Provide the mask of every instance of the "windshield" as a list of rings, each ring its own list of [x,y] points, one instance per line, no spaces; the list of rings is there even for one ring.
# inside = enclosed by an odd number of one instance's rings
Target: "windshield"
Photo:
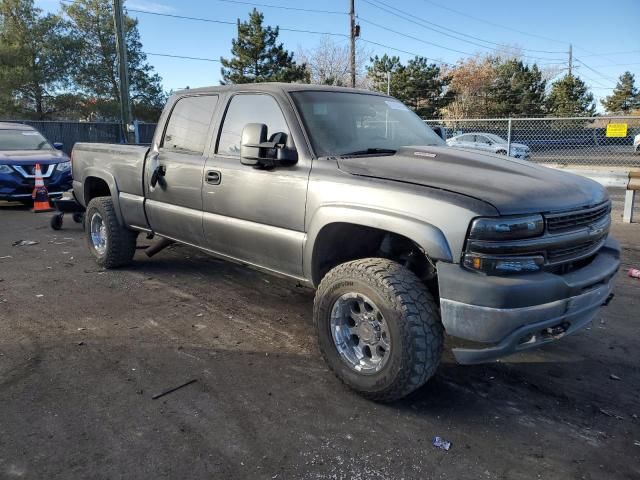
[[[436,145],[445,145],[444,141],[436,134],[415,114],[399,101],[388,97],[359,93],[319,91],[292,92],[294,101],[302,117],[316,155],[323,156],[369,153],[391,153],[403,146]]]
[[[38,132],[34,130],[17,130],[13,129],[9,130],[0,129],[0,151],[25,150],[52,150],[53,148],[43,136]]]
[[[497,135],[493,134],[483,134],[491,140],[496,143],[501,143],[499,144],[507,143],[507,141]]]

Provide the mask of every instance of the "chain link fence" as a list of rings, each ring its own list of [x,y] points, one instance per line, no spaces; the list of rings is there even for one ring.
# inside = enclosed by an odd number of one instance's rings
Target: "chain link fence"
[[[70,154],[74,144],[78,142],[111,143],[123,143],[121,128],[119,123],[102,122],[67,122],[57,121],[9,120],[10,123],[19,123],[29,125],[37,129],[50,143],[59,142],[64,144],[63,150],[68,154]],[[138,132],[137,133],[138,143],[143,144],[147,144],[151,143],[154,133],[157,124],[137,123]]]
[[[448,144],[461,148],[471,149],[503,154],[524,158],[540,163],[560,165],[574,165],[600,167],[640,167],[640,117],[604,117],[548,118],[538,118],[435,120],[424,120],[429,125],[443,127]]]

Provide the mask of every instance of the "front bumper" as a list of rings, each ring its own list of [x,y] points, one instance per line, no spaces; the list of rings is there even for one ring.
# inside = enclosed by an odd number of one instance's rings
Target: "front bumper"
[[[22,201],[31,199],[35,184],[35,179],[31,178],[25,178],[17,173],[7,174],[0,174],[0,200],[14,201]],[[44,183],[48,191],[50,197],[59,197],[64,192],[72,188],[72,176],[70,171],[65,171],[60,173],[56,171],[53,175],[44,179]]]
[[[468,364],[487,362],[514,353],[552,342],[576,331],[590,323],[602,305],[608,301],[612,292],[611,282],[620,265],[619,255],[620,247],[615,240],[609,238],[590,264],[562,276],[546,272],[513,276],[488,276],[468,271],[457,264],[438,264],[442,321],[447,333],[452,336],[482,344],[484,348],[454,348],[453,353],[459,363]]]

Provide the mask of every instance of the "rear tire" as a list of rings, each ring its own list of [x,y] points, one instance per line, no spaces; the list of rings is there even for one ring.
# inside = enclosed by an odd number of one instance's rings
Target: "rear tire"
[[[88,247],[99,265],[109,269],[129,265],[133,259],[136,249],[136,240],[139,233],[122,226],[118,221],[112,199],[108,197],[96,197],[89,202],[85,216],[85,229]]]
[[[367,398],[378,401],[389,402],[402,398],[426,383],[434,374],[440,362],[443,343],[443,330],[437,305],[423,283],[410,271],[396,262],[381,258],[368,258],[341,264],[330,271],[321,281],[314,300],[314,320],[317,331],[321,353],[330,368],[343,383]],[[341,316],[347,319],[340,327],[336,327]],[[352,301],[353,306],[343,306],[343,300]],[[364,310],[356,304],[364,299]],[[375,355],[371,353],[373,348],[379,349]],[[365,311],[363,322],[360,311]],[[368,324],[362,330],[360,324]],[[376,365],[378,357],[383,359]]]
[[[508,153],[504,150],[498,150],[496,153],[499,155],[505,155]]]

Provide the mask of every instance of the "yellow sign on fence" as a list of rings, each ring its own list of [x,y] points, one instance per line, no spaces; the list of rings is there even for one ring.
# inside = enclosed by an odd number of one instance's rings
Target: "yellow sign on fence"
[[[626,137],[627,133],[628,125],[625,123],[611,123],[607,125],[606,132],[606,137]]]

